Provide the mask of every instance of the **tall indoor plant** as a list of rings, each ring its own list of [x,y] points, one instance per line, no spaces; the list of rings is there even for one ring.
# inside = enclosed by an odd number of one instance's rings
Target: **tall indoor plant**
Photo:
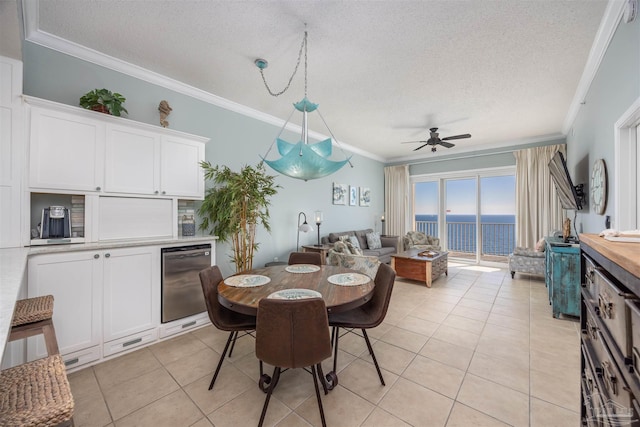
[[[255,250],[260,246],[255,241],[256,225],[260,224],[270,232],[269,213],[270,197],[276,194],[279,186],[274,183],[275,176],[267,175],[263,162],[254,167],[246,165],[238,172],[234,172],[228,166],[212,166],[209,161],[204,161],[200,164],[204,171],[205,179],[213,182],[214,186],[208,189],[203,202],[198,211],[203,220],[199,229],[207,230],[213,225],[213,234],[218,236],[221,241],[231,241],[233,249],[233,261],[236,266],[236,272],[251,270]]]

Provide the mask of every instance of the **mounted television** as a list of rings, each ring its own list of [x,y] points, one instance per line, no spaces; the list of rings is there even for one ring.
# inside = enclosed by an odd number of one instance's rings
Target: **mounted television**
[[[549,163],[548,166],[558,194],[563,209],[581,210],[584,196],[583,189],[583,184],[579,184],[578,186],[574,186],[570,177],[564,156],[558,150]]]

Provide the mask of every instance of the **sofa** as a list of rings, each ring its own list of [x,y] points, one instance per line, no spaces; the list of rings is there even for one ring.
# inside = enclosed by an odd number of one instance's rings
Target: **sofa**
[[[424,233],[417,231],[409,231],[403,238],[404,248],[405,250],[414,249],[428,250],[437,251],[441,251],[440,240],[436,237],[427,235]]]
[[[546,272],[545,263],[545,252],[520,247],[516,247],[513,253],[509,255],[509,268],[512,278],[514,278],[516,272],[529,274],[540,275],[544,276]]]
[[[367,240],[367,234],[371,234],[375,232],[371,229],[364,229],[362,230],[355,230],[340,232],[333,232],[326,236],[322,237],[321,242],[324,244],[333,246],[337,242],[341,240],[340,238],[346,239],[352,241],[356,241],[362,251],[362,255],[367,256],[374,256],[378,258],[381,263],[390,263],[391,259],[391,255],[398,252],[398,237],[394,236],[379,236],[381,245],[381,247],[370,247]]]

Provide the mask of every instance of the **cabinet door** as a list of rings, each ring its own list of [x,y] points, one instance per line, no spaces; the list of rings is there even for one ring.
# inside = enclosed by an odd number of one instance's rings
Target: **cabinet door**
[[[158,248],[148,247],[117,249],[104,251],[104,314],[103,335],[106,342],[149,329],[156,327],[159,322],[159,306],[160,272]]]
[[[90,252],[78,252],[74,253],[37,255],[28,260],[28,296],[32,297],[50,294],[54,296],[54,309],[53,320],[60,351],[63,355],[85,349],[100,344],[101,340],[100,328],[101,320],[102,259],[100,253]],[[28,344],[28,356],[29,360],[46,356],[46,350],[42,337],[31,337]]]
[[[199,163],[204,159],[204,145],[203,143],[177,137],[163,137],[161,148],[161,195],[181,196],[200,199],[204,199],[204,176]]]
[[[30,140],[30,188],[42,188],[87,191],[100,191],[103,184],[104,124],[81,116],[43,109],[36,107],[31,107]]]
[[[108,125],[105,158],[105,191],[111,192],[145,194],[150,195],[159,193],[159,178],[160,138],[158,134],[128,127]]]

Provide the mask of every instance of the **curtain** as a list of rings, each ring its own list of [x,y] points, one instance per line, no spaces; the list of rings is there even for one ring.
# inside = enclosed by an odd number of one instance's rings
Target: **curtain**
[[[525,149],[514,152],[516,164],[516,246],[528,248],[534,248],[536,243],[540,238],[550,235],[555,231],[562,229],[563,213],[548,167],[548,163],[556,152],[560,151],[564,154],[566,145],[562,144]]]
[[[411,224],[409,205],[411,194],[409,171],[409,165],[401,165],[397,166],[384,167],[385,185],[385,234],[390,235],[404,236],[407,231],[408,224]]]

